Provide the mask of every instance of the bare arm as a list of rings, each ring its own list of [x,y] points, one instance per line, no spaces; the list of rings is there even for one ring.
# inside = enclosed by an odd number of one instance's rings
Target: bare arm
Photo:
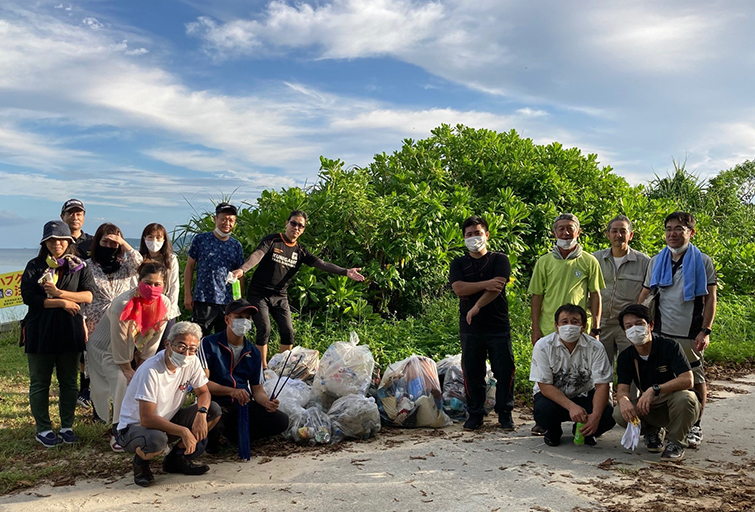
[[[187,258],[184,274],[184,306],[190,311],[192,311],[194,303],[192,293],[192,284],[193,276],[196,265],[196,260],[189,256]]]
[[[602,309],[602,304],[600,291],[590,292],[590,309],[593,322],[591,327],[595,329],[600,328]]]
[[[690,389],[693,385],[694,381],[692,371],[690,370],[679,375],[670,381],[659,385],[661,393],[670,393],[676,391]],[[640,390],[641,395],[637,403],[637,413],[641,415],[648,415],[652,402],[655,397],[655,393],[652,386],[645,390]]]
[[[592,412],[588,414],[588,418],[584,425],[580,430],[581,434],[588,436],[592,435],[597,431],[600,421],[602,415],[608,402],[609,392],[609,383],[595,384],[595,392],[593,398],[593,405]]]
[[[503,290],[507,282],[507,279],[503,277],[496,277],[490,280],[475,282],[456,281],[451,285],[452,289],[457,296],[464,297],[469,296],[484,291],[498,292],[499,293]]]
[[[250,394],[244,389],[234,388],[221,385],[213,381],[208,381],[207,387],[212,395],[219,396],[229,396],[235,399],[242,406],[247,404],[250,400]],[[209,374],[209,369],[205,372]]]
[[[571,419],[574,421],[578,421],[583,423],[587,422],[588,416],[585,410],[571,400],[558,388],[555,385],[538,382],[538,384],[540,391],[543,395],[559,405],[569,411]]]
[[[271,400],[267,394],[264,390],[263,386],[261,384],[257,385],[251,386],[252,394],[255,401],[262,406],[269,412],[273,412],[278,409],[279,403],[278,399]]]
[[[708,289],[708,294],[704,299],[703,322],[703,327],[709,329],[711,328],[715,317],[717,305],[717,290],[716,285],[710,285],[706,288]],[[710,340],[709,335],[701,332],[696,337],[696,346],[697,350],[702,352],[708,347]]]
[[[639,296],[638,300],[638,304],[643,304],[647,299],[650,294],[651,290],[650,289],[643,286],[643,287]]]
[[[167,419],[156,414],[157,403],[139,400],[139,413],[141,426],[152,429],[160,430],[170,435],[173,435],[181,438],[187,454],[192,454],[195,448],[197,440],[189,429],[183,426],[173,423]]]
[[[482,308],[487,305],[500,295],[500,292],[489,291],[485,291],[472,308],[468,311],[466,318],[468,324],[471,325],[472,319],[479,313]]]
[[[542,332],[540,328],[540,319],[542,306],[544,297],[543,295],[533,294],[531,300],[531,309],[532,331],[532,336],[531,340],[533,345],[542,337]]]

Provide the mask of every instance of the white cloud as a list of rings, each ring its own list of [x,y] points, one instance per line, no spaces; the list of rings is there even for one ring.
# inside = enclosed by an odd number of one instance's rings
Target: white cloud
[[[87,17],[82,20],[83,24],[89,28],[93,30],[99,30],[105,27],[104,26],[104,25],[97,20],[97,18],[91,17]]]

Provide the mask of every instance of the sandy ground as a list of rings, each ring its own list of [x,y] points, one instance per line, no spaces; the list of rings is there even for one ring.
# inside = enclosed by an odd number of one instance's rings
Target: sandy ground
[[[86,481],[63,487],[43,486],[0,498],[0,511],[19,512],[174,510],[349,511],[626,511],[633,510],[666,511],[694,510],[743,511],[755,509],[755,375],[713,385],[713,398],[704,418],[705,438],[700,450],[687,450],[686,460],[679,465],[659,463],[659,454],[648,454],[641,446],[634,452],[624,450],[619,443],[624,429],[615,428],[600,439],[597,447],[575,446],[566,434],[560,447],[547,447],[540,438],[530,436],[531,418],[514,415],[519,427],[515,433],[504,433],[488,422],[480,432],[464,432],[458,425],[439,431],[388,430],[371,442],[346,443],[337,451],[315,449],[282,457],[257,457],[248,462],[227,462],[213,465],[209,473],[199,477],[157,474],[157,484],[146,489],[134,485],[130,474],[117,481]]]

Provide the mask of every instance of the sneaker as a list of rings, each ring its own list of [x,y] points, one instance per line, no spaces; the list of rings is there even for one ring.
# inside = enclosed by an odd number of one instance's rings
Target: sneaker
[[[192,461],[186,458],[184,454],[179,454],[173,449],[165,458],[163,464],[163,470],[168,473],[179,473],[187,475],[201,475],[209,471],[209,465],[204,465],[196,464]]]
[[[151,471],[149,464],[149,462],[142,459],[137,455],[135,455],[132,465],[134,474],[134,483],[142,487],[149,487],[154,481],[154,476]]]
[[[546,434],[546,430],[541,426],[537,424],[536,424],[532,427],[531,431],[531,435],[538,436],[543,436]]]
[[[701,443],[703,439],[703,432],[701,426],[695,424],[691,429],[687,435],[686,439],[689,448],[697,449]]]
[[[511,411],[506,411],[508,412],[503,412],[499,414],[498,421],[501,428],[505,431],[515,431],[515,425],[513,421]]]
[[[110,446],[113,451],[117,453],[123,453],[124,451],[123,447],[117,442],[116,437],[111,435],[110,442]]]
[[[669,442],[661,455],[661,462],[678,462],[683,460],[685,455],[685,450],[680,446],[672,442]]]
[[[470,415],[463,425],[464,430],[477,430],[483,425],[484,421],[484,415]]]
[[[93,408],[93,403],[90,394],[90,390],[91,389],[87,388],[80,391],[78,395],[77,401],[77,405],[87,409]]]
[[[665,438],[665,429],[661,428],[656,434],[648,434],[644,436],[645,441],[645,445],[648,451],[652,453],[658,453],[663,451],[663,445]]]
[[[51,448],[56,446],[60,444],[61,440],[53,432],[49,432],[45,435],[39,434],[36,435],[35,439],[47,448]]]
[[[58,436],[63,443],[68,444],[78,443],[80,439],[75,434],[72,430],[64,430],[66,431],[61,430],[58,435]]]

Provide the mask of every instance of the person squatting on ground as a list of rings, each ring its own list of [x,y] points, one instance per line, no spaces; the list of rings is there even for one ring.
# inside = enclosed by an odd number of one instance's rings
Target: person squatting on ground
[[[289,419],[287,415],[278,409],[279,403],[277,399],[271,400],[263,388],[262,365],[259,350],[247,339],[246,334],[251,328],[253,315],[258,313],[258,309],[243,298],[227,304],[225,319],[227,327],[225,331],[203,338],[199,354],[200,361],[209,379],[208,387],[214,401],[220,405],[222,410],[222,420],[211,436],[208,445],[208,451],[213,452],[217,449],[221,432],[233,444],[238,444],[238,422],[239,406],[247,405],[250,441],[266,438],[281,433],[288,427]]]
[[[469,417],[464,425],[465,429],[475,430],[484,424],[487,368],[486,361],[489,357],[493,373],[497,381],[495,410],[498,415],[500,426],[506,430],[514,430],[512,415],[515,366],[511,342],[510,326],[505,289],[511,275],[511,267],[507,254],[489,251],[487,247],[490,235],[487,222],[479,216],[471,216],[463,222],[462,231],[468,254],[455,259],[451,262],[449,280],[454,293],[459,296],[459,326],[462,355],[462,364]]]
[[[703,366],[703,353],[709,344],[717,303],[716,272],[711,258],[689,242],[696,233],[694,215],[684,212],[674,212],[666,217],[664,223],[667,246],[657,255],[652,258],[646,276],[639,302],[644,303],[651,299],[651,292],[655,295],[656,305],[654,332],[677,341],[683,349],[692,369],[694,380],[694,389],[701,403],[700,416],[688,435],[687,441],[690,448],[697,448],[704,438],[700,421],[708,398]]]
[[[535,422],[546,430],[544,440],[548,446],[559,446],[563,430],[560,423],[567,421],[576,422],[572,431],[576,431],[577,423],[584,423],[580,430],[586,445],[596,445],[595,438],[612,428],[615,422],[612,416],[613,408],[608,402],[610,384],[613,380],[613,372],[601,342],[584,333],[587,326],[587,312],[581,307],[569,303],[558,308],[554,315],[556,331],[538,340],[533,349],[530,376],[530,381],[534,382],[534,403],[533,410]]]
[[[192,320],[201,326],[203,335],[225,330],[224,313],[225,305],[233,300],[232,285],[227,282],[228,273],[242,265],[244,261],[242,244],[231,235],[236,223],[237,215],[236,207],[227,203],[220,203],[216,206],[214,218],[215,231],[197,234],[191,241],[184,273],[184,304],[186,309],[193,312]],[[192,282],[195,269],[197,274],[194,291],[192,295]]]
[[[71,198],[64,203],[61,209],[60,217],[63,222],[67,224],[70,229],[76,256],[83,260],[89,259],[91,247],[93,236],[82,231],[85,220],[86,210],[83,202],[75,198]],[[87,408],[91,407],[89,387],[89,379],[86,374],[84,352],[81,353],[80,360],[80,385],[77,403]]]
[[[78,373],[80,357],[84,349],[86,336],[84,322],[79,305],[91,302],[95,285],[89,268],[74,254],[75,246],[68,226],[62,221],[49,221],[44,227],[40,250],[37,257],[29,261],[23,273],[20,287],[23,301],[29,308],[24,320],[24,339],[30,378],[29,398],[31,410],[36,424],[36,440],[48,448],[63,443],[75,443],[79,440],[72,430],[78,393]],[[59,386],[59,407],[61,427],[57,435],[53,432],[49,412],[49,397],[53,368],[56,373]]]
[[[693,375],[685,354],[678,342],[653,333],[654,323],[649,309],[641,304],[628,305],[619,315],[619,319],[632,346],[620,353],[617,366],[618,382],[617,391],[618,407],[614,410],[613,417],[620,426],[625,428],[628,422],[641,420],[641,433],[645,438],[645,444],[649,452],[662,452],[661,461],[681,461],[684,457],[688,434],[699,415],[700,404],[693,390]],[[629,388],[633,382],[641,392],[640,399],[632,399]],[[663,444],[665,437],[669,440],[664,449]]]
[[[623,329],[618,320],[618,316],[626,306],[637,303],[650,259],[647,255],[628,247],[634,235],[631,221],[625,215],[618,215],[608,223],[606,234],[611,246],[593,253],[600,266],[605,283],[605,288],[601,290],[602,307],[599,339],[606,350],[609,362],[613,366],[619,353],[630,346]]]
[[[532,294],[531,305],[532,332],[531,339],[533,346],[541,337],[555,332],[551,321],[557,309],[564,304],[574,304],[588,310],[588,300],[591,316],[588,320],[587,327],[591,336],[599,337],[601,317],[601,291],[605,286],[599,263],[594,256],[584,251],[578,241],[581,231],[579,220],[572,214],[566,213],[558,216],[553,223],[553,233],[556,239],[556,243],[550,252],[540,257],[536,262],[528,290]],[[535,435],[544,435],[544,430],[537,422],[531,432]]]
[[[133,378],[134,370],[157,352],[163,334],[167,324],[170,301],[163,292],[165,269],[160,263],[150,261],[142,264],[138,271],[139,280],[138,286],[116,297],[95,330],[90,336],[88,344],[88,359],[89,371],[92,382],[92,398],[95,408],[104,420],[112,417],[113,430],[110,443],[111,448],[117,452],[123,452],[122,446],[118,445],[115,437],[122,404],[128,384]],[[113,402],[113,415],[109,415],[111,398]]]
[[[162,336],[158,350],[163,350],[170,329],[176,322],[176,318],[180,316],[179,299],[180,286],[179,279],[180,270],[178,260],[165,227],[157,223],[151,223],[144,227],[141,237],[139,251],[145,261],[152,261],[157,262],[164,266],[166,270],[163,293],[167,296],[170,302],[170,307],[167,318],[168,322]]]
[[[209,471],[209,466],[196,464],[195,460],[204,452],[208,434],[218,423],[221,412],[220,407],[212,401],[207,385],[208,380],[196,356],[201,336],[201,329],[199,325],[189,322],[178,322],[171,329],[165,349],[143,363],[136,371],[128,387],[121,409],[117,440],[124,450],[135,455],[133,461],[134,483],[146,487],[155,481],[149,466],[149,460],[163,453],[169,443],[177,442],[164,459],[163,470],[169,473],[180,473],[188,475],[200,475]],[[196,393],[197,402],[187,407],[182,406],[190,389]]]
[[[307,214],[300,210],[295,210],[290,213],[284,233],[272,234],[264,237],[246,261],[232,272],[238,279],[257,265],[248,287],[247,300],[258,309],[259,313],[253,317],[256,330],[256,344],[261,354],[263,368],[267,368],[267,348],[271,329],[269,315],[276,321],[281,339],[279,351],[292,350],[294,342],[294,333],[287,293],[288,282],[304,264],[329,273],[346,276],[356,281],[363,281],[364,277],[359,272],[360,268],[344,268],[322,260],[309,252],[297,240],[304,232],[307,221]]]

